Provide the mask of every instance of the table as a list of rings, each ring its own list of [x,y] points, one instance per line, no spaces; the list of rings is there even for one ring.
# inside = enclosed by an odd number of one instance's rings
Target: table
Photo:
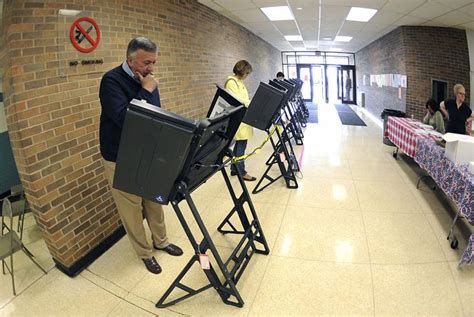
[[[444,149],[437,145],[433,140],[425,139],[420,139],[417,141],[415,161],[426,171],[449,198],[452,199],[458,208],[458,213],[466,219],[470,225],[474,225],[474,175],[469,172],[467,164],[461,165],[456,164],[444,157]],[[469,239],[467,247],[463,253],[460,260],[459,265],[470,264],[474,264],[474,232]]]
[[[387,123],[387,128],[385,132],[386,136],[400,149],[410,157],[414,158],[416,154],[416,149],[417,141],[421,139],[426,139],[437,140],[441,139],[441,134],[437,133],[432,127],[423,124],[419,121],[414,119],[389,116]]]

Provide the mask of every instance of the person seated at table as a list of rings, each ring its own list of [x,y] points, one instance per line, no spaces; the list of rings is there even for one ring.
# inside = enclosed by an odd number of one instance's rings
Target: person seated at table
[[[439,104],[433,99],[432,98],[428,99],[425,105],[427,112],[423,120],[423,123],[431,125],[437,132],[444,134],[445,132],[445,127],[442,113],[440,112],[440,108]]]
[[[467,103],[465,103],[465,90],[464,86],[460,84],[456,84],[454,87],[454,99],[444,100],[440,105],[440,110],[448,119],[446,127],[446,133],[451,133],[464,134],[471,135],[471,121],[474,120],[474,115],[472,111]]]

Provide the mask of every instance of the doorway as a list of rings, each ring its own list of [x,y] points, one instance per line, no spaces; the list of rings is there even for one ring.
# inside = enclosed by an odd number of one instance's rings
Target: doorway
[[[356,104],[356,92],[354,87],[356,87],[355,74],[355,66],[342,65],[296,64],[296,71],[297,77],[304,82],[301,90],[304,101],[318,103],[339,103]]]
[[[314,103],[322,103],[326,102],[326,86],[325,67],[322,65],[312,65],[311,68],[311,73],[313,81],[312,88],[312,99]]]
[[[312,90],[313,82],[312,73],[311,69],[311,65],[298,64],[297,67],[297,75],[299,79],[303,81],[303,84],[301,90],[302,96],[304,101],[309,101],[309,102],[313,100],[313,88]]]
[[[351,104],[356,104],[356,95],[354,87],[355,87],[355,66],[342,65],[337,67],[337,81],[338,85],[337,89],[338,99],[340,99],[342,103]]]

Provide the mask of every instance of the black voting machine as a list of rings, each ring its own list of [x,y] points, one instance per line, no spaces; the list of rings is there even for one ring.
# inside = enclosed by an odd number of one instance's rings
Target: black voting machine
[[[266,132],[271,143],[273,151],[266,163],[267,167],[252,192],[255,194],[260,192],[281,178],[285,181],[287,188],[298,188],[298,184],[296,175],[300,170],[293,148],[292,140],[299,145],[303,145],[303,134],[302,129],[306,124],[307,117],[304,113],[305,106],[301,99],[300,92],[302,81],[286,81],[272,80],[267,84],[261,82],[252,100],[243,122]],[[278,176],[271,176],[272,172],[272,167],[277,164],[279,172]]]
[[[242,178],[238,177],[242,192],[238,197],[224,167],[229,164],[232,156],[229,146],[247,110],[231,95],[219,86],[211,107],[224,105],[213,117],[197,121],[193,121],[140,101],[133,101],[128,109],[121,138],[113,187],[164,204],[171,204],[190,242],[195,253],[164,294],[155,305],[159,308],[167,307],[211,288],[215,289],[224,303],[240,307],[244,306],[244,302],[236,286],[254,253],[269,254],[269,248],[248,191]],[[220,170],[234,205],[217,230],[224,234],[236,234],[242,236],[227,260],[222,259],[211,237],[191,196],[192,192]],[[181,282],[194,263],[200,261],[200,257],[208,251],[212,253],[215,263],[211,263],[209,269],[202,269],[210,283],[197,289],[191,288]],[[169,300],[175,290],[185,291],[185,295]],[[188,223],[194,220],[199,229],[197,233],[192,231]],[[185,214],[180,206],[181,201],[189,206],[190,212]],[[195,234],[202,234],[202,240],[198,242]]]

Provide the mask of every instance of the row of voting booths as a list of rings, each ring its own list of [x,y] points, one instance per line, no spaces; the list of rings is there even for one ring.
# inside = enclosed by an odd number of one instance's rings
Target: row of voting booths
[[[301,98],[302,81],[296,80],[271,80],[267,83],[261,82],[247,109],[231,93],[218,86],[206,118],[195,121],[138,100],[132,101],[127,112],[120,144],[113,187],[162,204],[171,204],[195,252],[181,272],[156,304],[158,308],[167,307],[213,287],[224,303],[240,307],[245,303],[237,288],[237,284],[252,257],[256,253],[268,255],[270,251],[250,195],[242,176],[238,174],[238,185],[232,184],[225,167],[236,162],[231,149],[234,136],[240,124],[244,122],[267,133],[267,139],[271,144],[273,150],[266,163],[266,169],[253,190],[254,195],[282,178],[288,188],[298,188],[297,175],[300,170],[292,147],[303,144],[303,131],[309,113]],[[217,229],[220,233],[237,235],[241,238],[226,260],[221,256],[192,197],[194,191],[217,174],[221,174],[234,205]],[[183,279],[196,261],[200,265],[209,283],[197,289],[184,284]],[[209,263],[208,252],[212,252],[213,260]],[[180,290],[180,296],[173,295],[175,290]],[[271,169],[276,164],[279,169]],[[192,222],[198,226],[190,226]],[[197,227],[199,232],[193,231]]]

